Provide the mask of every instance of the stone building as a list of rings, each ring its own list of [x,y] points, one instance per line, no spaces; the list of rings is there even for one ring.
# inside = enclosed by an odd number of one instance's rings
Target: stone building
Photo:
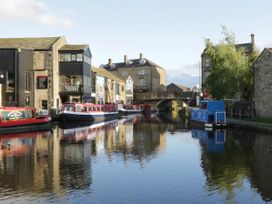
[[[93,102],[102,104],[103,103],[113,103],[117,104],[120,103],[124,103],[126,102],[125,81],[112,74],[112,73],[102,68],[99,68],[92,66],[91,69],[92,80],[96,83],[94,84],[93,85],[93,91],[92,95],[94,99]]]
[[[210,73],[212,69],[212,64],[210,56],[206,53],[206,49],[204,49],[201,55],[201,74],[202,88],[205,82],[205,81]],[[246,55],[250,55],[253,52],[254,48],[254,34],[251,34],[251,42],[247,43],[237,44],[235,45],[237,49],[242,48],[244,49]]]
[[[58,55],[58,51],[66,42],[65,37],[45,37],[43,38],[4,38],[0,39],[0,45],[2,56],[0,63],[0,70],[2,77],[1,81],[2,87],[2,105],[23,106],[33,106],[39,109],[60,108],[59,85],[59,81],[58,74],[59,70]]]
[[[261,53],[253,65],[253,70],[254,76],[253,74],[254,82],[254,93],[255,111],[255,115],[258,117],[272,117],[272,91],[271,93],[272,87],[271,79],[272,77],[272,48],[265,48]]]
[[[122,62],[117,63],[113,63],[111,59],[109,59],[108,64],[102,65],[100,66],[103,68],[111,72],[116,73],[121,76],[125,77],[127,76],[131,76],[134,82],[134,92],[158,92],[165,91],[166,82],[166,73],[165,69],[146,58],[143,57],[143,53],[142,55],[141,53],[139,59],[128,59],[126,54],[124,57],[124,61]]]
[[[90,100],[91,96],[91,83],[90,69],[92,56],[88,45],[68,45],[64,36],[60,37],[21,38],[4,38],[0,39],[0,69],[1,99],[3,106],[33,106],[37,109],[60,109],[62,102],[72,101],[76,99],[80,102]]]
[[[171,92],[176,94],[178,95],[182,95],[182,94],[191,92],[191,89],[190,88],[180,84],[170,83],[172,84],[170,84],[166,86],[166,90],[167,92]]]

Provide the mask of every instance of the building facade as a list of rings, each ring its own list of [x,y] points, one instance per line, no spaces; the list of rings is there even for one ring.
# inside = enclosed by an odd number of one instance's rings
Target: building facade
[[[272,116],[272,91],[271,93],[272,87],[271,79],[272,77],[272,48],[265,48],[261,53],[253,65],[253,70],[254,76],[253,74],[254,84],[254,95],[255,111],[255,115],[258,117],[267,117],[271,118]]]
[[[91,74],[90,70],[91,62],[92,55],[88,45],[65,45],[59,49],[59,92],[62,103],[67,102],[91,102]]]
[[[206,80],[210,73],[211,73],[212,69],[212,62],[210,56],[206,53],[206,49],[205,48],[201,55],[201,83],[202,87],[203,87]],[[245,52],[246,55],[250,55],[253,52],[255,44],[254,39],[254,34],[251,34],[251,42],[247,43],[237,44],[234,46],[238,49],[239,48],[243,48]]]
[[[90,51],[88,45],[68,45],[64,36],[59,37],[24,38],[0,38],[0,77],[1,97],[2,105],[7,106],[33,106],[37,109],[60,109],[63,102],[77,100],[81,102],[90,100],[91,96],[91,80],[90,69],[92,56]]]
[[[113,103],[117,104],[121,103],[125,103],[126,99],[125,83],[126,82],[104,69],[95,67],[93,66],[91,69],[92,80],[96,82],[93,85],[93,91],[92,95],[94,104],[95,103],[101,104],[106,103]]]
[[[134,92],[139,92],[137,93],[146,92],[156,92],[165,91],[166,82],[166,73],[165,69],[149,60],[143,57],[143,53],[142,55],[141,53],[139,59],[127,59],[127,57],[125,54],[124,58],[124,62],[118,63],[112,63],[112,59],[109,59],[108,64],[102,65],[100,66],[103,68],[113,73],[115,73],[120,76],[125,77],[131,76],[134,82]]]
[[[26,49],[8,48],[10,49],[4,48],[0,48],[0,61],[1,65],[0,76],[0,88],[1,106],[32,106],[34,97],[34,87],[33,72],[32,68],[33,64],[33,50]]]

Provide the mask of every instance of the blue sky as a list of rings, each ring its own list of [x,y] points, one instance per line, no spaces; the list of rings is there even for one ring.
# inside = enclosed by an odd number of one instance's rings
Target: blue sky
[[[265,47],[272,47],[272,29],[271,25],[272,13],[272,1],[268,0],[251,1],[239,0],[220,1],[216,0],[193,0],[189,1],[177,0],[81,0],[0,0],[0,37],[24,37],[47,36],[57,36],[64,35],[70,44],[89,44],[93,56],[92,63],[97,66],[107,63],[108,58],[112,58],[113,62],[121,62],[125,54],[131,59],[139,57],[139,53],[143,53],[145,57],[165,68],[167,73],[167,84],[172,82],[192,86],[199,83],[199,68],[200,56],[204,46],[204,39],[209,38],[215,43],[222,38],[220,26],[225,25],[230,31],[234,32],[238,43],[250,42],[250,33],[255,33],[255,40],[257,47],[261,50]]]

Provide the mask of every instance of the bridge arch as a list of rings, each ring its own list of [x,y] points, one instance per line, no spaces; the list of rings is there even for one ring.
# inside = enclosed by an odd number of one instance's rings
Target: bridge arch
[[[177,104],[178,104],[180,108],[188,107],[187,101],[186,103],[184,100],[178,99],[162,99],[164,100],[157,101],[157,103],[155,105],[156,110],[161,111],[165,111],[167,109],[172,108],[170,109],[174,108],[172,106],[173,102],[177,102]]]

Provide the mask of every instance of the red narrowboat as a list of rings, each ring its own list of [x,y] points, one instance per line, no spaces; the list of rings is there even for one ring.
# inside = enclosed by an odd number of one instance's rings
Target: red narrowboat
[[[49,129],[50,128],[50,124],[51,118],[48,116],[41,116],[37,115],[36,110],[35,108],[29,107],[0,107],[0,134],[3,133],[23,132],[30,131]]]

